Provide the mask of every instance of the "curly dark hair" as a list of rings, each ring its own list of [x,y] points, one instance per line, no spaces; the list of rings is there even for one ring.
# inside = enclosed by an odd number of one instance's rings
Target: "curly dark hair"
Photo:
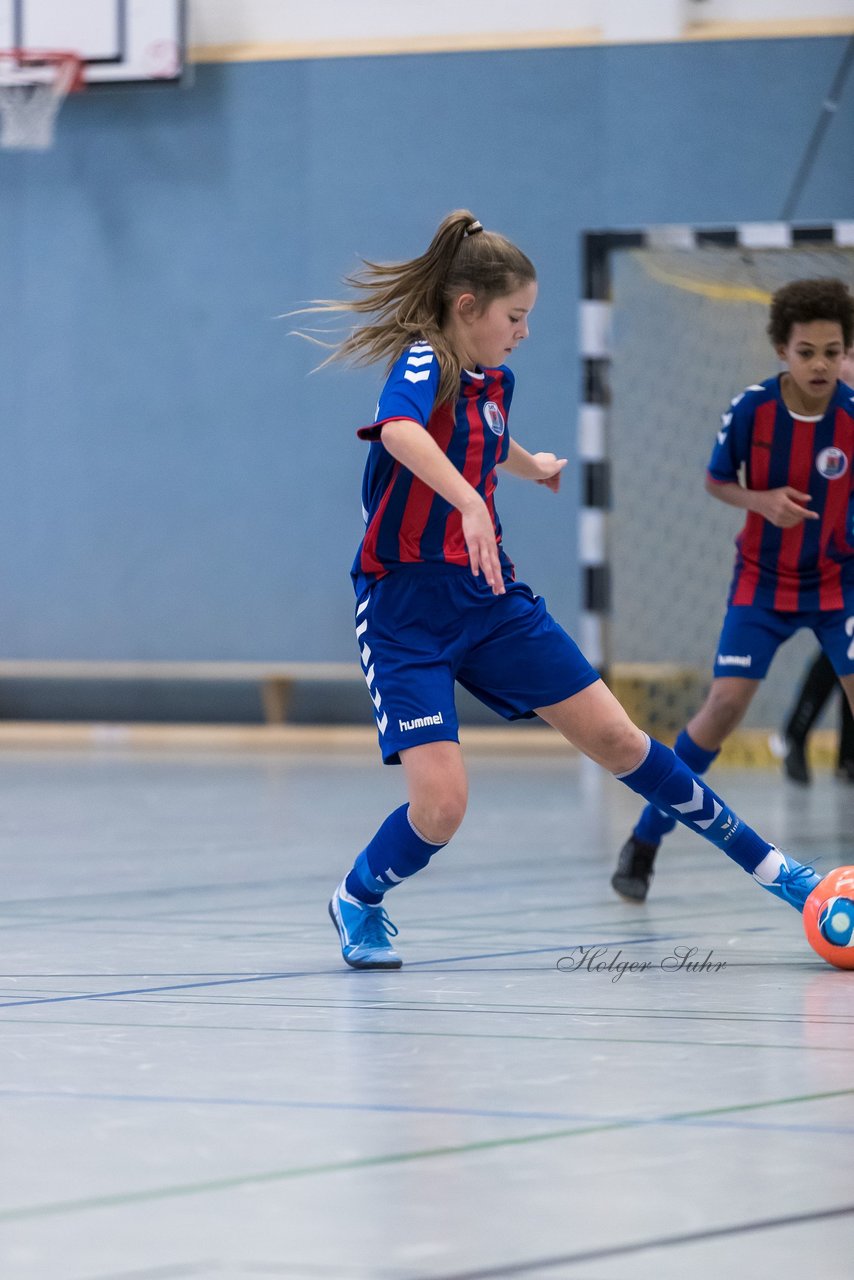
[[[795,280],[777,290],[772,297],[767,332],[774,347],[785,346],[789,341],[793,325],[822,321],[837,322],[841,326],[845,348],[849,348],[854,340],[854,299],[845,283],[836,278],[825,277],[811,279]]]

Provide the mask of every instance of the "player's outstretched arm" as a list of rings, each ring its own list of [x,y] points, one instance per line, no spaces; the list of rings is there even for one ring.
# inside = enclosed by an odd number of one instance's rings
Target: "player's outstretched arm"
[[[729,505],[758,513],[776,527],[789,528],[809,519],[819,519],[819,513],[808,510],[804,504],[811,502],[811,495],[799,491],[788,485],[770,490],[750,490],[736,483],[720,483],[706,477],[706,490],[717,499]]]
[[[507,458],[499,465],[501,469],[520,478],[529,479],[544,485],[555,492],[559,490],[562,470],[567,464],[567,458],[560,459],[554,453],[542,452],[531,454],[511,438]]]
[[[383,424],[381,431],[382,444],[393,457],[461,513],[463,532],[473,574],[477,577],[481,570],[494,595],[504,594],[505,590],[493,523],[485,502],[476,490],[462,475],[420,424],[408,419],[395,419]]]

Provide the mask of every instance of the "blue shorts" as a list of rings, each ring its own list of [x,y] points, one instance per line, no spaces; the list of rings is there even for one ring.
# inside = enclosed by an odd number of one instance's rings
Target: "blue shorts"
[[[833,611],[781,612],[757,605],[730,605],[725,616],[714,666],[714,677],[737,677],[760,680],[765,677],[778,647],[800,629],[806,627],[813,631],[838,676],[854,674],[854,591],[851,599],[846,598],[846,608]]]
[[[356,606],[356,631],[364,671],[375,712],[383,761],[388,764],[400,763],[400,750],[433,741],[459,741],[454,695],[455,680],[486,705],[508,720],[533,717],[535,709],[561,702],[600,678],[568,634],[549,616],[544,602],[523,583],[507,582],[504,596],[493,596],[484,579],[459,566],[419,565],[387,574],[362,595]]]

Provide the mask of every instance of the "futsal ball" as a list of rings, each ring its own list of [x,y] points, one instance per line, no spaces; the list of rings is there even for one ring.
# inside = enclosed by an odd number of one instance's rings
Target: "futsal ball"
[[[803,912],[804,929],[810,945],[823,958],[838,968],[854,969],[854,866],[844,866],[836,869],[825,876],[807,898]]]

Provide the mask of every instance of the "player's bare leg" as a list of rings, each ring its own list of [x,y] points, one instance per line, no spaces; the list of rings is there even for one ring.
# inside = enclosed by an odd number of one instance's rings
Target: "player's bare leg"
[[[714,679],[704,704],[686,726],[692,740],[705,750],[717,752],[725,740],[742,721],[761,682],[757,680],[729,677],[719,677]]]
[[[627,713],[601,679],[560,703],[536,709],[536,713],[583,753],[610,772],[617,774],[633,769],[642,759],[647,749],[647,736],[634,725]]]
[[[409,800],[409,816],[413,825],[431,843],[442,844],[450,840],[459,827],[465,814],[468,795],[467,777],[461,749],[457,742],[439,741],[420,745],[401,751],[400,755],[407,781]]]

